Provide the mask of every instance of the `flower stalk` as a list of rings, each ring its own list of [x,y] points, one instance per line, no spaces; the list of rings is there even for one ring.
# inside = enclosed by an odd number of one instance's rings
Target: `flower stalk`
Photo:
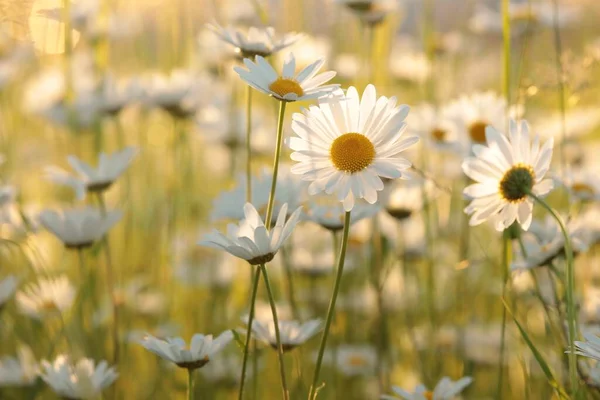
[[[254,319],[256,298],[257,298],[258,286],[260,280],[261,270],[258,268],[256,268],[252,285],[250,305],[250,309],[248,319],[244,349],[242,365],[242,369],[240,382],[238,394],[238,399],[241,400],[243,399],[243,393],[246,375],[248,356],[252,333],[252,324]],[[256,371],[254,371],[254,376],[256,375]]]

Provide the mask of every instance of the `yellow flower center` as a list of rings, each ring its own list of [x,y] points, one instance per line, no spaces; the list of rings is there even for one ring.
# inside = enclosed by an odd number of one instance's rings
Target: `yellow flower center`
[[[447,136],[447,131],[439,128],[435,128],[431,133],[432,138],[437,142],[444,142]]]
[[[291,93],[295,93],[299,97],[304,95],[304,91],[298,82],[293,79],[280,77],[269,85],[269,90],[275,93],[281,97]]]
[[[350,173],[355,173],[360,171],[371,165],[376,153],[373,143],[364,135],[357,133],[346,133],[335,139],[330,148],[330,158],[334,165],[338,170]]]
[[[532,167],[529,165],[518,163],[506,172],[499,183],[499,193],[505,200],[511,203],[519,203],[525,200],[528,194],[533,188],[535,181],[535,173]]]
[[[363,357],[359,355],[353,355],[349,357],[347,361],[348,365],[356,367],[366,366],[368,364],[367,360]]]
[[[594,188],[586,183],[582,182],[576,182],[571,185],[571,189],[574,193],[576,196],[583,197],[592,197],[596,194]]]
[[[47,300],[40,304],[39,308],[41,311],[48,312],[48,313],[58,311],[58,308],[55,302],[51,300]]]
[[[469,126],[469,134],[472,141],[476,143],[484,143],[486,142],[485,131],[486,127],[488,124],[486,122],[482,121],[477,121],[475,122]]]
[[[424,397],[428,400],[433,400],[434,396],[433,398],[434,395],[432,391],[427,391],[423,393],[423,397]]]

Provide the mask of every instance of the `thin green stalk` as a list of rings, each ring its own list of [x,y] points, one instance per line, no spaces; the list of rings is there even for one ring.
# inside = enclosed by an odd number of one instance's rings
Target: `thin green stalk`
[[[501,338],[500,349],[500,354],[498,364],[498,377],[497,382],[498,382],[496,398],[500,400],[502,397],[503,384],[504,366],[505,340],[506,322],[507,316],[506,307],[503,307],[502,316]],[[504,302],[505,297],[509,271],[510,256],[511,248],[508,230],[505,230],[503,236],[503,246],[502,261],[503,277],[502,302]]]
[[[577,394],[579,387],[576,356],[575,342],[577,317],[575,307],[574,297],[575,293],[574,270],[574,263],[572,246],[570,238],[565,226],[559,215],[543,200],[529,191],[528,195],[532,197],[536,202],[549,212],[556,221],[560,228],[565,240],[565,250],[567,266],[566,279],[566,295],[567,307],[568,333],[569,354],[568,352],[570,381],[571,387],[571,392]]]
[[[553,0],[553,20],[554,44],[556,51],[556,73],[559,86],[559,104],[561,116],[561,134],[560,157],[560,162],[561,168],[564,172],[566,165],[566,159],[565,148],[567,137],[566,122],[565,118],[566,112],[565,89],[564,78],[564,68],[562,62],[562,45],[559,22],[558,20],[559,16],[559,6],[557,0]]]
[[[253,89],[249,86],[247,86],[246,109],[246,201],[250,203],[252,202],[252,172],[251,168],[252,162],[251,137],[252,117],[251,118],[252,98],[252,91]]]
[[[300,320],[299,310],[297,305],[293,281],[292,264],[291,266],[290,257],[289,251],[285,246],[281,248],[282,256],[282,261],[285,273],[287,283],[288,301],[289,302],[293,318],[296,320]]]
[[[347,246],[351,220],[351,212],[349,211],[345,213],[344,226],[341,247],[338,259],[336,276],[333,291],[328,310],[324,330],[321,341],[315,369],[312,382],[309,393],[308,400],[315,400],[317,396],[319,388],[317,386],[322,362],[325,350],[326,344],[334,314],[336,302],[340,289]]]
[[[503,93],[506,99],[507,105],[507,115],[508,113],[508,105],[510,105],[510,99],[511,55],[511,36],[510,15],[509,10],[510,4],[510,0],[502,0],[502,4],[501,8],[502,14],[503,49],[503,77],[502,81],[503,87]]]
[[[279,361],[280,373],[282,385],[283,398],[286,400],[289,400],[289,391],[287,387],[285,369],[283,349],[280,333],[279,324],[276,307],[275,301],[268,274],[265,264],[261,264],[260,269],[263,275],[269,301],[272,313],[277,347],[277,352]]]
[[[246,333],[246,337],[243,356],[241,377],[240,382],[238,394],[238,399],[241,400],[243,399],[243,393],[246,374],[247,364],[249,352],[250,343],[252,334],[252,324],[254,319],[256,298],[257,298],[258,286],[260,280],[261,270],[258,268],[256,268],[253,281],[251,295],[249,315],[248,317]],[[256,374],[256,371],[253,372]]]
[[[274,157],[272,181],[271,186],[265,221],[265,225],[270,228],[271,223],[274,205],[275,196],[278,172],[282,145],[283,139],[283,124],[287,102],[281,100],[279,109],[277,131],[276,148]]]
[[[194,381],[193,377],[194,369],[189,368],[191,369],[186,370],[188,371],[188,375],[187,394],[187,399],[189,400],[193,400],[194,398]]]

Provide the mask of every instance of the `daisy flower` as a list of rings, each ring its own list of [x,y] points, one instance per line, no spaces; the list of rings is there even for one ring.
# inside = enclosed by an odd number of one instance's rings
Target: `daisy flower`
[[[377,361],[377,354],[374,347],[366,345],[340,345],[337,350],[337,357],[335,361],[337,367],[343,375],[351,377],[370,375],[375,372]]]
[[[471,377],[464,377],[456,381],[452,381],[449,377],[444,377],[438,382],[433,391],[428,390],[425,386],[421,385],[416,387],[414,393],[408,392],[396,386],[392,386],[392,390],[396,396],[383,395],[380,399],[390,400],[394,400],[398,398],[406,400],[449,400],[453,399],[464,390],[467,386],[471,384],[473,380]]]
[[[599,337],[592,333],[587,332],[583,334],[586,341],[575,341],[576,351],[574,353],[580,355],[600,361],[600,337]],[[568,349],[565,353],[569,353]]]
[[[38,374],[38,369],[36,360],[30,348],[25,346],[19,346],[17,353],[17,357],[7,356],[0,358],[0,387],[9,386],[30,386],[35,384]]]
[[[109,386],[117,379],[118,375],[114,367],[109,367],[107,361],[102,361],[97,364],[91,359],[87,358],[80,359],[77,363],[72,364],[67,355],[60,355],[52,362],[44,360],[40,363],[41,369],[40,376],[52,389],[55,393],[64,398],[73,399],[90,399],[97,398],[104,389]]]
[[[281,38],[277,39],[275,35],[275,30],[271,27],[262,28],[250,27],[247,32],[231,27],[224,28],[217,24],[206,24],[207,28],[216,34],[218,38],[234,47],[236,52],[243,58],[248,58],[252,59],[257,56],[266,57],[291,45],[301,38],[303,34],[298,34],[294,32],[283,35]]]
[[[291,234],[300,217],[301,207],[295,210],[286,223],[287,203],[282,206],[275,224],[271,230],[267,230],[262,219],[252,204],[246,203],[244,207],[245,220],[238,225],[229,223],[226,236],[215,230],[204,238],[199,244],[205,246],[223,250],[247,261],[252,265],[264,264],[272,260],[279,249]]]
[[[41,279],[35,284],[30,284],[16,294],[15,299],[18,307],[21,312],[33,318],[40,319],[49,316],[53,316],[64,312],[71,307],[75,299],[76,291],[65,275],[57,278]]]
[[[298,163],[292,167],[292,172],[301,175],[303,180],[310,181],[309,194],[315,194],[323,191],[329,194],[335,193],[338,200],[343,202],[345,212],[353,209],[356,199],[364,198],[368,203],[374,204],[377,200],[377,191],[381,191],[384,186],[381,178],[406,178],[405,171],[411,166],[410,162],[400,156],[400,153],[418,141],[417,137],[402,138],[406,126],[405,119],[410,109],[407,105],[396,106],[396,98],[377,97],[375,86],[367,85],[361,100],[355,87],[350,87],[345,96],[341,90],[336,91],[331,98],[319,99],[319,104],[293,116],[292,128],[298,136],[290,138],[289,145],[294,152],[290,157]]]
[[[121,211],[109,211],[105,215],[99,210],[89,207],[78,209],[71,209],[65,210],[60,213],[49,210],[44,210],[39,217],[41,224],[63,242],[66,248],[80,249],[91,246],[95,242],[101,238],[121,219],[122,215]]]
[[[411,180],[405,184],[399,184],[393,183],[388,189],[384,190],[384,207],[387,213],[394,218],[400,221],[405,220],[423,208],[423,190],[430,194],[433,190],[433,182],[430,180],[424,180],[420,178]],[[426,198],[430,198],[429,194]]]
[[[66,185],[72,187],[75,191],[79,199],[85,198],[85,192],[96,193],[105,191],[124,173],[135,157],[137,153],[137,149],[133,147],[128,147],[120,151],[110,154],[100,153],[98,166],[95,168],[86,163],[75,156],[69,156],[68,161],[71,166],[79,176],[74,176],[59,168],[53,166],[46,168],[47,178],[56,183]]]
[[[284,62],[282,75],[278,75],[271,65],[261,56],[257,56],[255,63],[246,57],[243,61],[247,69],[237,67],[233,68],[245,82],[252,87],[276,98],[281,101],[290,102],[319,98],[335,90],[340,85],[336,84],[323,85],[337,74],[333,71],[329,71],[316,75],[325,62],[324,59],[319,59],[306,67],[296,74],[296,61],[293,53],[290,53]]]
[[[496,230],[501,231],[507,228],[516,220],[524,230],[528,229],[532,220],[533,201],[527,194],[532,193],[537,196],[543,196],[553,188],[553,180],[543,178],[550,166],[553,148],[553,139],[549,139],[541,147],[537,135],[531,141],[527,121],[518,122],[511,121],[508,135],[504,135],[492,127],[486,129],[487,146],[481,145],[473,145],[474,156],[466,159],[462,166],[464,173],[476,182],[464,189],[463,193],[473,201],[464,210],[471,216],[469,225],[477,225],[489,219],[494,222]]]
[[[345,211],[342,203],[337,202],[333,203],[330,201],[320,201],[325,199],[322,197],[312,197],[305,203],[306,213],[306,219],[313,222],[330,231],[336,232],[342,230],[344,226],[344,221]],[[351,225],[360,221],[371,217],[378,213],[381,207],[376,204],[369,204],[363,201],[359,201],[354,204],[351,215]]]
[[[580,201],[586,202],[600,200],[600,180],[597,172],[590,169],[580,169],[576,170],[568,170],[563,178],[559,178],[560,182],[565,186],[571,195],[571,196]]]
[[[455,151],[459,149],[459,139],[457,135],[457,130],[453,121],[446,117],[446,112],[445,108],[437,109],[428,104],[424,104],[414,108],[411,112],[408,118],[408,128],[410,132],[419,136],[428,142],[435,149],[448,151]]]
[[[384,18],[398,7],[399,2],[392,0],[336,0],[337,3],[345,6],[357,14],[361,20],[371,24],[376,24],[382,22]]]
[[[323,321],[316,319],[302,323],[295,321],[279,321],[279,325],[281,344],[284,352],[289,351],[304,343],[318,333],[321,327]],[[272,319],[264,321],[253,320],[252,325],[252,331],[255,338],[269,345],[274,349],[277,349],[277,342],[274,323]]]
[[[16,277],[11,275],[6,278],[0,280],[0,310],[13,295],[15,292],[18,285],[18,281]]]
[[[222,333],[214,339],[212,335],[194,334],[188,349],[185,342],[181,337],[173,338],[160,339],[150,335],[145,336],[140,342],[143,347],[162,358],[175,364],[181,368],[185,368],[190,370],[194,370],[202,367],[208,363],[214,355],[221,351],[233,338],[233,333],[229,330]]]

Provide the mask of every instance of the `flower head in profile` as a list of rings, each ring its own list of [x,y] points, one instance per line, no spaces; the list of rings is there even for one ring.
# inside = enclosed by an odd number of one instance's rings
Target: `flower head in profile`
[[[383,395],[380,399],[391,400],[395,400],[399,398],[405,400],[452,400],[474,381],[471,377],[464,377],[456,381],[452,381],[449,377],[444,377],[438,382],[433,391],[428,390],[424,385],[418,385],[413,393],[408,392],[396,386],[392,386],[392,390],[396,396]]]
[[[0,358],[0,387],[9,386],[29,386],[35,384],[38,374],[38,368],[36,360],[30,348],[25,346],[20,346],[18,349],[16,358],[11,356],[5,356]]]
[[[573,198],[583,202],[587,202],[600,200],[600,179],[595,171],[585,168],[587,169],[571,169],[566,171],[564,177],[559,178],[560,182],[565,186]]]
[[[300,217],[301,207],[295,210],[286,222],[287,210],[287,203],[282,206],[275,224],[271,230],[267,230],[262,219],[252,204],[246,203],[244,207],[245,220],[238,225],[229,223],[226,236],[216,230],[206,236],[199,244],[205,246],[223,250],[247,261],[252,265],[264,264],[272,260],[281,246],[291,234]]]
[[[327,199],[323,196],[313,196],[305,203],[306,213],[306,219],[313,222],[330,231],[336,232],[342,230],[344,226],[345,209],[342,203],[336,201],[332,203],[331,199]],[[351,215],[351,224],[356,223],[366,218],[370,218],[379,212],[381,208],[379,204],[370,204],[363,201],[359,201],[354,204]]]
[[[404,184],[392,183],[384,192],[384,207],[387,213],[392,217],[400,221],[410,218],[413,214],[421,210],[423,206],[423,192],[429,193],[427,198],[430,198],[434,188],[434,183],[430,180],[420,178],[412,179]]]
[[[283,35],[279,38],[276,37],[275,30],[271,27],[262,28],[250,27],[247,32],[231,27],[224,28],[217,24],[206,24],[207,28],[216,34],[218,38],[234,47],[236,52],[243,58],[253,59],[257,56],[266,57],[291,45],[301,38],[303,34],[298,34],[293,32]]]
[[[128,147],[120,151],[110,154],[100,153],[97,167],[95,168],[75,156],[69,156],[67,160],[78,176],[74,176],[63,170],[57,167],[46,167],[47,178],[59,184],[70,186],[74,189],[79,199],[84,199],[86,191],[91,193],[102,192],[108,189],[126,170],[133,160],[137,153],[137,149],[133,147]]]
[[[18,307],[21,312],[33,318],[40,319],[51,316],[59,315],[69,309],[72,305],[76,295],[76,291],[66,276],[62,276],[57,278],[41,279],[36,283],[27,285],[17,293],[15,298]]]
[[[406,126],[405,120],[410,108],[405,105],[396,106],[397,98],[377,97],[374,85],[368,85],[361,99],[355,87],[350,87],[345,95],[341,90],[334,93],[332,98],[319,98],[319,104],[293,116],[292,128],[298,137],[291,137],[288,144],[293,151],[291,158],[299,163],[292,167],[292,172],[302,175],[303,180],[310,181],[309,194],[324,192],[336,195],[337,199],[342,202],[346,211],[352,210],[356,199],[364,198],[368,203],[374,204],[378,197],[377,192],[382,190],[384,186],[381,178],[406,178],[405,172],[412,164],[399,155],[418,141],[417,137],[402,137]]]
[[[244,62],[247,69],[240,67],[233,68],[245,82],[252,87],[285,102],[292,102],[319,98],[335,90],[340,85],[336,84],[323,85],[337,74],[333,71],[329,71],[316,75],[324,63],[324,59],[317,60],[300,71],[296,74],[296,63],[294,55],[290,53],[284,62],[282,74],[280,76],[267,61],[262,56],[257,56],[255,62],[245,57]]]
[[[288,320],[279,321],[279,325],[281,344],[284,352],[289,351],[299,346],[314,336],[321,329],[322,321],[317,319],[301,323],[297,321],[286,321]],[[272,319],[260,320],[254,319],[252,325],[252,331],[256,339],[265,343],[277,350],[277,342],[274,323]]]
[[[83,358],[73,364],[67,355],[60,355],[52,362],[45,360],[40,363],[41,369],[40,376],[52,389],[56,394],[64,398],[71,399],[92,399],[98,397],[104,388],[109,386],[117,379],[118,375],[114,367],[110,367],[106,361],[102,361],[97,364],[91,359],[87,358]]]
[[[58,239],[62,241],[67,248],[79,249],[91,246],[95,242],[103,237],[122,217],[122,213],[116,210],[107,212],[105,216],[100,210],[89,207],[78,209],[68,209],[60,213],[55,211],[45,210],[40,214],[40,221],[43,226],[55,235]]]
[[[464,173],[476,182],[465,188],[463,193],[473,201],[464,209],[466,213],[471,215],[470,224],[477,225],[489,219],[494,222],[496,230],[502,231],[510,226],[516,220],[524,230],[528,229],[532,220],[533,199],[528,195],[543,196],[553,188],[553,179],[543,179],[550,166],[554,141],[550,139],[540,146],[539,138],[535,136],[532,142],[529,132],[529,127],[526,121],[516,122],[511,120],[508,136],[491,127],[486,128],[487,146],[477,144],[473,146],[474,156],[466,159],[462,166]]]
[[[181,337],[173,338],[160,339],[151,335],[147,335],[139,342],[143,347],[162,358],[173,363],[182,368],[194,370],[202,367],[208,363],[214,355],[221,351],[233,338],[233,333],[229,330],[224,332],[214,339],[212,335],[195,334],[192,338],[189,348]]]
[[[11,275],[1,280],[0,281],[0,311],[8,300],[12,297],[16,290],[18,285],[18,280],[15,276]]]
[[[399,2],[392,0],[337,0],[337,3],[344,5],[357,14],[360,19],[365,22],[371,24],[377,24],[383,21],[386,16],[398,7]]]

